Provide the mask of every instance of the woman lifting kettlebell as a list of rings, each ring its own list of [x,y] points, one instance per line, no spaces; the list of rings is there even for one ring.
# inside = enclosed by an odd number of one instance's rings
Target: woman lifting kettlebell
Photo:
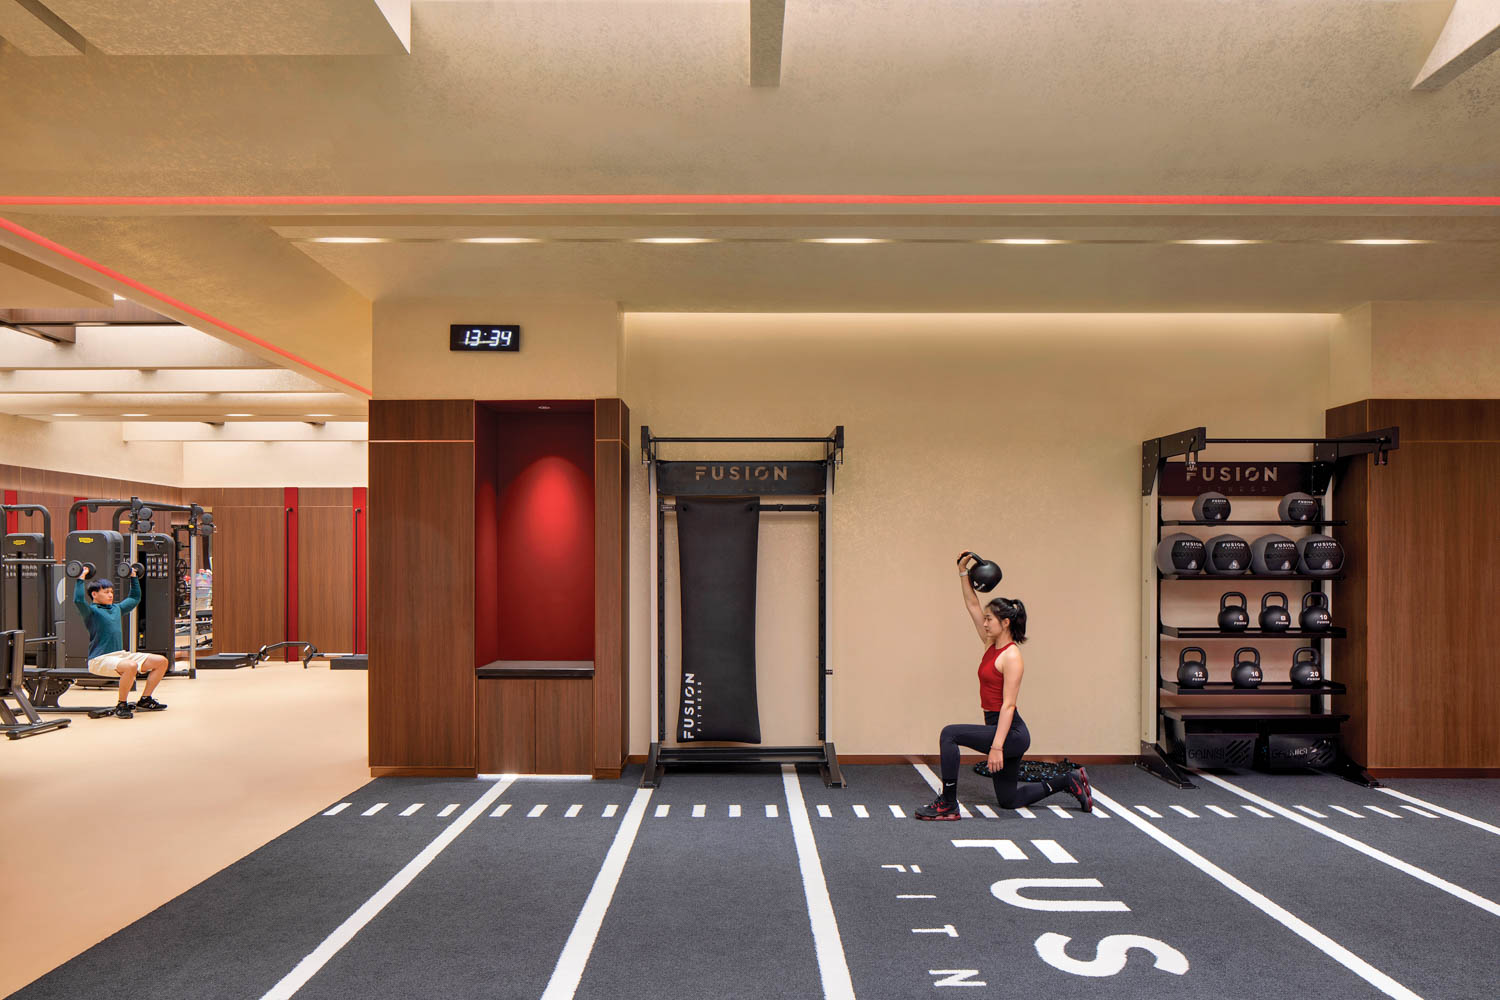
[[[957,781],[961,747],[988,753],[987,763],[1001,808],[1021,808],[1060,791],[1071,793],[1084,811],[1092,811],[1091,785],[1083,768],[1049,781],[1021,783],[1019,777],[1020,763],[1032,740],[1016,705],[1025,666],[1018,646],[1026,641],[1026,609],[1020,599],[997,597],[982,606],[976,592],[976,584],[987,591],[1000,581],[999,567],[983,561],[972,552],[965,552],[957,559],[963,599],[980,639],[986,646],[978,671],[981,704],[985,725],[954,724],[943,728],[940,738],[942,792],[935,801],[914,811],[920,820],[958,820]]]

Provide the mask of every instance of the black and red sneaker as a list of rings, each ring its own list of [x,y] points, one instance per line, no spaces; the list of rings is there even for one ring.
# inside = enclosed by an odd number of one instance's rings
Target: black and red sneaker
[[[916,819],[932,821],[955,821],[961,818],[957,803],[948,804],[940,797],[928,805],[917,808],[914,813]]]
[[[1087,812],[1092,812],[1092,802],[1091,785],[1084,768],[1080,767],[1070,773],[1067,779],[1066,790],[1076,798],[1082,811]]]

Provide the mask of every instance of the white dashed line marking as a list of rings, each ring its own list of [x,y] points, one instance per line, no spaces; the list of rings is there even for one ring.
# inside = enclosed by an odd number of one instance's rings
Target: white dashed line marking
[[[741,804],[732,804],[729,806],[728,815],[732,818],[741,818]]]
[[[774,818],[778,817],[778,808],[776,804],[767,804],[765,807],[765,814],[767,818]]]
[[[385,802],[380,802],[363,812],[361,815],[367,817],[377,814],[389,804]]]
[[[899,805],[891,804],[888,807],[894,818],[904,819],[906,816],[903,809]]]
[[[817,812],[820,818],[831,818],[832,816],[831,807],[826,804],[821,804],[817,806]]]
[[[1014,810],[1017,814],[1026,819],[1036,819],[1035,815],[1029,808],[1021,807]]]
[[[1437,819],[1437,815],[1410,805],[1404,805],[1400,807],[1425,818],[1433,819]]]
[[[1470,825],[1489,833],[1500,836],[1500,827],[1482,821],[1388,787],[1383,787],[1377,790],[1394,798],[1399,798],[1423,807],[1454,820]]]
[[[511,804],[507,803],[501,803],[495,810],[490,813],[490,818],[498,818],[504,815],[511,808]]]
[[[1375,805],[1367,805],[1366,808],[1378,814],[1390,818],[1399,819],[1403,818],[1399,814],[1384,809]]]
[[[1326,815],[1303,805],[1297,805],[1293,807],[1302,812],[1315,818],[1324,819],[1328,817]]]
[[[459,804],[449,804],[437,814],[439,818],[445,818],[449,816],[459,808]]]
[[[903,900],[916,899],[937,899],[936,895],[930,894],[900,894],[895,898]]]
[[[1334,804],[1329,807],[1335,810],[1351,817],[1361,819],[1365,818],[1363,815],[1340,805]]]
[[[411,816],[423,808],[424,803],[416,803],[411,805],[401,812],[399,816],[406,817]]]
[[[661,803],[656,806],[654,814],[654,818],[663,818],[669,816],[670,804],[665,803]]]
[[[1101,809],[1096,804],[1091,811],[1093,815],[1101,819],[1110,819],[1110,814]]]
[[[1262,818],[1274,818],[1272,814],[1251,805],[1247,805],[1243,807],[1249,812]]]
[[[1188,818],[1199,818],[1197,814],[1189,809],[1180,805],[1173,804],[1169,806],[1169,808]]]
[[[323,816],[333,816],[338,814],[350,807],[351,802],[343,802],[334,806],[322,813]]]
[[[704,818],[706,815],[706,804],[694,804],[692,814],[693,818]]]
[[[1137,805],[1135,808],[1141,813],[1149,818],[1158,819],[1162,818],[1161,814],[1144,805]]]
[[[960,801],[959,807],[960,817],[967,819],[972,819],[972,813]]]
[[[565,813],[565,818],[572,818],[578,816],[581,810],[582,806],[581,804],[572,804]]]
[[[1029,858],[1022,849],[1009,839],[953,839],[951,842],[955,848],[970,848],[993,849],[1000,855],[1003,860],[1012,861],[1023,861]]]
[[[1217,805],[1208,805],[1206,808],[1217,815],[1226,818],[1236,818],[1233,813]]]
[[[1043,855],[1049,861],[1055,864],[1076,864],[1077,860],[1073,856],[1054,840],[1032,840],[1033,844]]]
[[[547,804],[537,804],[527,813],[527,818],[538,818],[544,813],[547,808]]]
[[[976,808],[983,817],[990,819],[997,819],[999,815],[990,807],[982,803],[976,805]]]
[[[618,813],[618,804],[612,804],[605,805],[601,818],[612,818]]]
[[[1071,819],[1072,815],[1062,807],[1057,805],[1049,805],[1048,809],[1063,819]]]
[[[861,804],[855,804],[852,808],[854,813],[858,818],[865,819],[869,818],[869,814],[867,808]]]

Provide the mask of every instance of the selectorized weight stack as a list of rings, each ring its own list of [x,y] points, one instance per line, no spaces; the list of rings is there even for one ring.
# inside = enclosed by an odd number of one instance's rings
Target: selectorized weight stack
[[[843,462],[844,427],[825,437],[658,437],[642,426],[642,462],[649,467],[651,520],[657,553],[652,565],[653,587],[652,643],[657,660],[651,703],[655,734],[641,781],[642,787],[657,787],[667,767],[686,765],[749,766],[782,763],[817,764],[826,785],[845,785],[828,731],[828,676],[832,675],[828,654],[829,560],[828,512],[836,468]],[[819,620],[816,665],[818,700],[817,743],[804,746],[701,746],[699,741],[759,744],[760,732],[755,679],[755,591],[758,518],[761,513],[816,513],[819,525]],[[677,515],[682,588],[682,684],[675,745],[667,744],[666,565],[666,516]],[[661,444],[820,444],[824,453],[819,460],[667,461],[658,455]],[[765,503],[766,496],[812,497],[813,503]]]

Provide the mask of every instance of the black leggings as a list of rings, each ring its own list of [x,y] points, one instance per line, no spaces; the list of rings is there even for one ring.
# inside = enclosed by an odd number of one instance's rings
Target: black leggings
[[[991,776],[998,804],[1003,808],[1020,808],[1031,804],[1056,792],[1059,788],[1052,782],[1019,783],[1021,760],[1031,744],[1029,729],[1017,713],[1003,744],[1004,768]],[[984,714],[986,725],[955,724],[944,727],[940,739],[940,752],[942,779],[945,786],[957,780],[960,758],[960,746],[988,754],[994,742],[999,713],[988,711]]]

